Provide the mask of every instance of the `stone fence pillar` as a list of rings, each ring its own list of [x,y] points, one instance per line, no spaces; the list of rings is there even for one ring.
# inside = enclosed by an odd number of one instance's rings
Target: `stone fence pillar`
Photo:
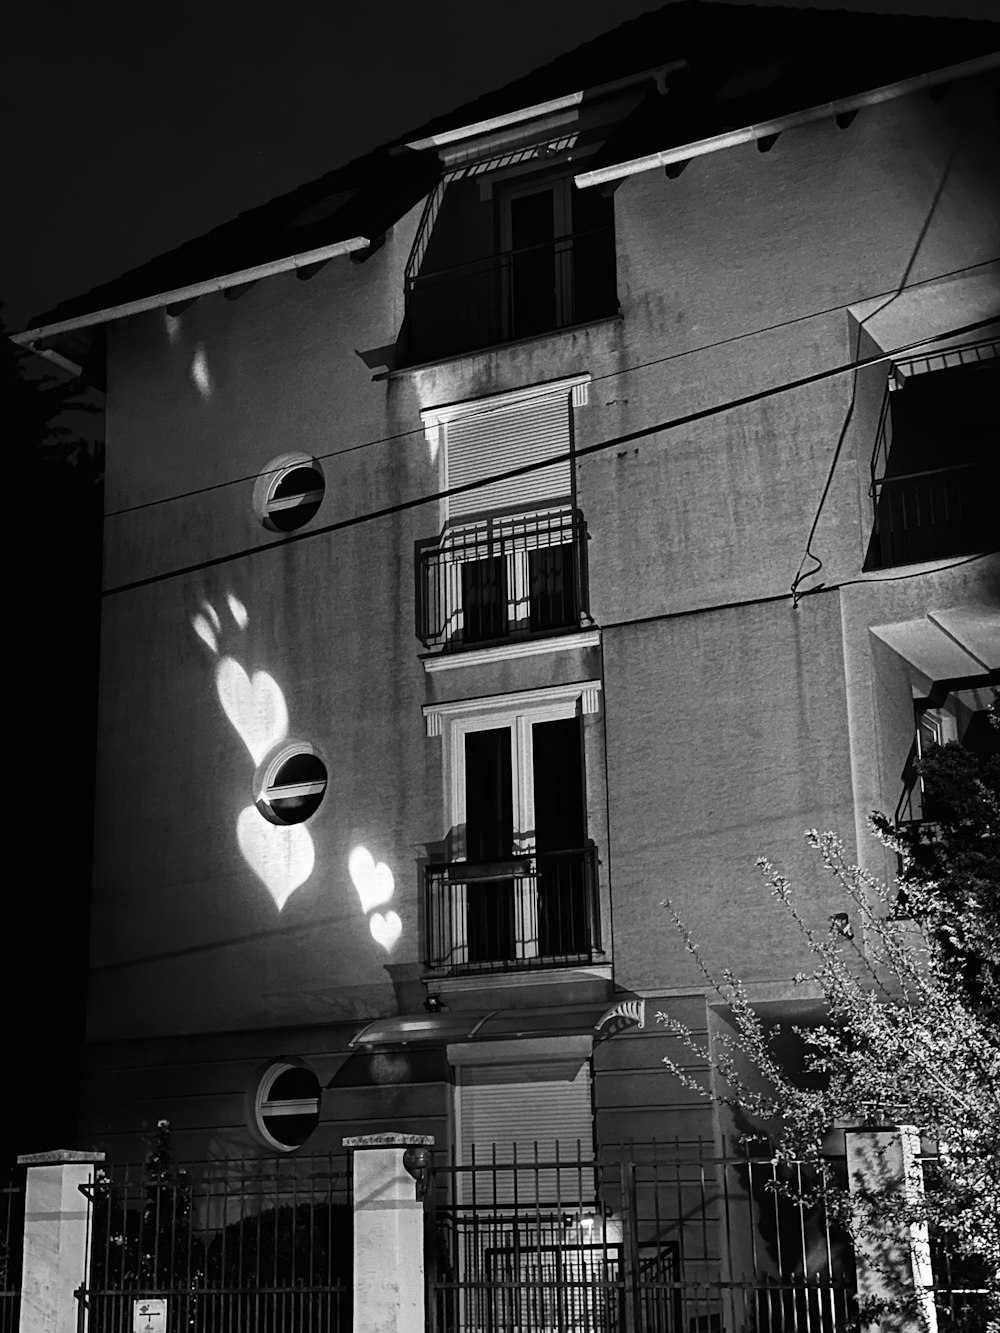
[[[865,1235],[866,1197],[875,1193],[883,1197],[897,1195],[903,1206],[918,1202],[924,1193],[919,1131],[910,1125],[849,1129],[845,1131],[848,1183],[863,1236],[855,1243],[859,1300],[886,1302],[886,1312],[865,1324],[870,1333],[938,1333],[927,1227],[925,1223],[889,1223]]]
[[[104,1162],[104,1153],[60,1150],[19,1156],[18,1163],[27,1166],[19,1333],[71,1333],[79,1327],[75,1291],[85,1282],[88,1254],[90,1207],[80,1187],[93,1183],[95,1163]]]
[[[343,1138],[344,1146],[353,1151],[353,1333],[425,1333],[424,1240],[423,1201],[418,1197],[416,1181],[402,1164],[407,1147],[432,1147],[434,1137],[387,1133]]]

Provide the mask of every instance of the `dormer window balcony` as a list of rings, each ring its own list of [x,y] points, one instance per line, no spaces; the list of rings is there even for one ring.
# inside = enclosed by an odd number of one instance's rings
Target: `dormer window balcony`
[[[598,192],[577,190],[567,175],[497,185],[484,201],[474,180],[452,183],[445,194],[419,270],[406,278],[406,355],[411,364],[437,360],[516,340],[548,333],[617,314],[616,264],[612,201]]]

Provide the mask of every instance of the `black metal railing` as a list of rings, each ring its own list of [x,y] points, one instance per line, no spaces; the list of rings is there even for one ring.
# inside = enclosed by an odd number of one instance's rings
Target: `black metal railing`
[[[142,1163],[121,1163],[102,1171],[87,1192],[92,1226],[89,1276],[78,1294],[80,1326],[94,1333],[131,1333],[134,1302],[152,1298],[167,1299],[168,1328],[192,1333],[227,1333],[240,1328],[272,1333],[291,1328],[307,1333],[348,1333],[351,1327],[352,1219],[347,1160],[323,1154],[284,1159],[219,1160],[153,1174]]]
[[[498,862],[479,864],[464,862],[427,866],[425,881],[426,968],[457,973],[491,972],[559,967],[589,961],[600,946],[597,859],[595,847],[554,852],[530,853]]]
[[[407,355],[410,363],[438,359],[612,315],[617,312],[614,230],[608,225],[523,248],[495,253],[454,267],[406,279]]]
[[[996,543],[998,529],[993,504],[988,497],[998,477],[996,466],[981,462],[919,472],[873,478],[872,487],[875,515],[872,567],[883,568],[980,550]]]
[[[416,580],[417,635],[426,647],[452,651],[486,644],[547,634],[577,627],[586,612],[585,527],[581,513],[563,508],[486,517],[482,521],[447,530],[441,537],[417,545]]]
[[[886,387],[882,403],[870,464],[874,524],[865,568],[877,569],[984,550],[996,545],[998,527],[991,498],[1000,482],[1000,452],[980,422],[967,422],[938,429],[932,416],[929,424],[913,412],[897,412],[900,394],[913,394],[914,389]],[[993,339],[962,349],[965,357],[990,359],[996,350]],[[917,356],[895,361],[898,375],[909,365],[929,358]],[[955,407],[962,406],[960,393]]]
[[[25,1191],[24,1167],[10,1169],[0,1185],[0,1333],[16,1333],[19,1324]]]

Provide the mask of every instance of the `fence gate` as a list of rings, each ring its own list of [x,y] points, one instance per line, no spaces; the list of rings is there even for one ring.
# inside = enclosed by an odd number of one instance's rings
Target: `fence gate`
[[[351,1333],[352,1229],[349,1171],[344,1157],[297,1155],[293,1158],[226,1160],[150,1172],[148,1165],[124,1164],[99,1173],[88,1195],[93,1220],[88,1282],[77,1294],[81,1330],[86,1316],[89,1333],[132,1333],[135,1302],[166,1301],[166,1320],[151,1322],[154,1333]]]
[[[501,1162],[482,1158],[467,1165],[435,1166],[428,1192],[427,1226],[428,1324],[431,1333],[757,1333],[838,1333],[854,1325],[854,1268],[849,1246],[819,1209],[797,1205],[774,1189],[779,1170],[770,1161],[714,1157],[709,1145],[676,1143],[625,1147],[593,1158]],[[805,1186],[804,1168],[792,1168],[800,1177],[790,1183]]]

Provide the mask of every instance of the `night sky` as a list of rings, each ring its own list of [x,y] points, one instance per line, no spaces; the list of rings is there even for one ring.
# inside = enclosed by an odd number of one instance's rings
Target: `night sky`
[[[18,331],[35,315],[340,164],[516,77],[638,14],[660,6],[656,0],[509,0],[492,7],[467,0],[385,0],[379,4],[349,4],[339,0],[134,0],[9,0],[0,19],[0,91],[6,102],[0,162],[4,201],[0,239],[0,291],[7,328]],[[993,18],[1000,24],[1000,0],[831,0],[816,7]]]

